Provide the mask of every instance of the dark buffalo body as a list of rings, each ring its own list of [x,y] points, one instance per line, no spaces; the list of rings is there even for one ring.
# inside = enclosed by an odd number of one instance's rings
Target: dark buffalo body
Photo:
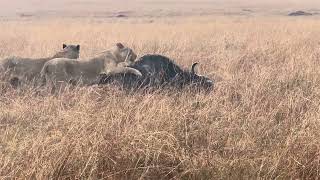
[[[98,80],[98,84],[109,84],[113,83],[123,86],[121,87],[132,89],[132,88],[137,89],[151,87],[155,88],[168,87],[182,88],[187,86],[192,87],[203,88],[201,89],[211,90],[213,86],[213,82],[209,78],[195,74],[194,70],[196,63],[192,66],[191,71],[184,70],[167,57],[160,55],[146,55],[139,58],[133,65],[129,66],[140,71],[142,75],[142,77],[137,76],[133,74],[123,73],[119,73],[107,75],[105,74],[101,74]]]

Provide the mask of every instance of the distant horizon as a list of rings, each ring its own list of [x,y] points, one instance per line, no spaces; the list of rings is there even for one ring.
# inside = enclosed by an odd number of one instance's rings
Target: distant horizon
[[[54,0],[56,1],[48,0],[30,0],[26,1],[14,0],[9,1],[7,0],[0,0],[0,16],[15,16],[20,13],[35,13],[54,12],[58,13],[73,12],[108,12],[129,10],[134,11],[149,11],[162,9],[170,11],[175,11],[180,12],[198,10],[196,9],[212,10],[221,8],[227,10],[231,8],[253,8],[263,10],[267,10],[272,9],[284,11],[294,9],[299,10],[320,9],[320,1],[312,0],[306,0],[302,2],[299,0],[286,0],[281,2],[274,0],[269,1],[265,0],[257,0],[253,2],[248,0],[203,0],[199,1],[193,0],[167,0],[163,1],[157,0],[158,1],[146,0],[121,0],[116,2],[109,0]]]

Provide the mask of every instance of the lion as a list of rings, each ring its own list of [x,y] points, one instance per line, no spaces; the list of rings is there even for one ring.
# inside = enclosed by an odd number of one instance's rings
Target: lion
[[[140,72],[134,68],[126,67],[132,64],[137,57],[133,50],[128,47],[125,47],[122,43],[117,43],[114,47],[109,50],[105,51],[94,57],[89,59],[83,60],[76,60],[65,58],[59,58],[53,59],[45,63],[41,72],[41,76],[43,81],[43,85],[46,84],[50,85],[54,87],[59,86],[63,83],[69,83],[81,85],[88,85],[98,78],[100,73],[107,73],[115,69],[120,69],[123,71],[132,73],[138,76],[143,76]]]
[[[28,81],[32,81],[40,77],[40,73],[43,66],[46,62],[52,59],[57,58],[63,58],[78,59],[79,57],[80,49],[80,45],[69,45],[63,44],[63,49],[52,56],[51,57],[41,58],[31,58],[15,57],[11,57],[1,60],[0,61],[0,72],[2,72],[2,75],[6,76],[8,79],[13,78],[20,80],[22,79]]]

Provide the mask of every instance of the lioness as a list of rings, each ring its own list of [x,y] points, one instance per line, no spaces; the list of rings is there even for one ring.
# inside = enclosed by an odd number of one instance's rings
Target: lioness
[[[127,47],[120,43],[117,43],[115,47],[110,50],[105,51],[94,57],[90,59],[84,60],[76,60],[65,58],[57,58],[49,61],[45,63],[41,72],[41,76],[43,80],[43,82],[53,86],[54,87],[64,82],[69,83],[71,82],[83,85],[91,84],[95,80],[96,80],[100,73],[105,72],[107,73],[114,69],[121,69],[128,72],[141,76],[141,73],[137,70],[126,66],[133,63],[137,56],[133,51],[133,50]]]
[[[43,58],[29,58],[15,57],[11,57],[1,60],[0,61],[0,71],[1,73],[9,78],[23,79],[29,81],[33,80],[38,77],[40,77],[40,73],[43,66],[46,62],[52,59],[57,58],[66,58],[75,59],[79,58],[80,49],[80,45],[69,45],[63,44],[63,48],[62,50],[51,57]]]

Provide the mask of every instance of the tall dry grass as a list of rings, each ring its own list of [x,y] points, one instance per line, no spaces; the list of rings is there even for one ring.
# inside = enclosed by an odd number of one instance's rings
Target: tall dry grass
[[[71,178],[90,179],[254,179],[262,178],[271,179],[315,179],[319,178],[320,110],[320,48],[320,25],[316,19],[264,18],[218,17],[202,18],[194,18],[156,21],[152,23],[136,20],[115,21],[111,23],[84,20],[72,21],[62,20],[19,22],[0,22],[0,56],[17,55],[29,57],[49,56],[64,43],[81,43],[81,57],[89,57],[107,48],[116,42],[123,42],[134,48],[139,55],[150,53],[160,53],[175,59],[177,63],[187,68],[194,62],[200,62],[199,73],[205,74],[214,79],[220,77],[213,92],[209,94],[192,94],[188,92],[162,92],[129,94],[110,87],[100,88],[94,87],[71,90],[55,96],[45,92],[35,93],[29,89],[12,90],[5,82],[1,82],[0,111],[0,179],[22,178],[31,179]]]

